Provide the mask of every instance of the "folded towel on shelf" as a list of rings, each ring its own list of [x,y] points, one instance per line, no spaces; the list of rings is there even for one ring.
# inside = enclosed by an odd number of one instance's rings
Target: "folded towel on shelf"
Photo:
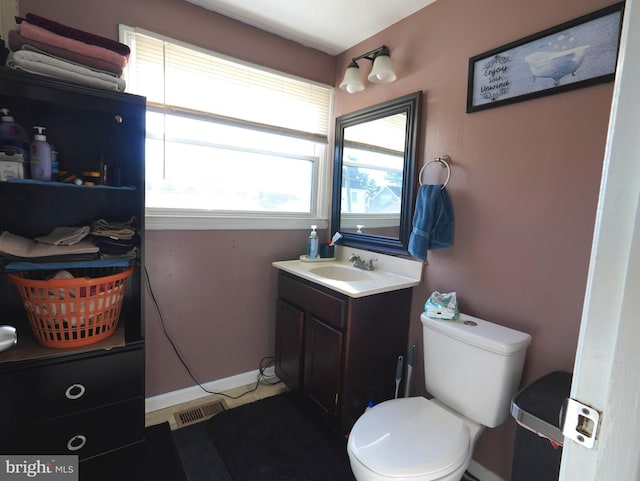
[[[139,251],[137,247],[134,247],[127,251],[119,254],[115,253],[104,252],[100,252],[100,259],[105,260],[129,259],[129,260],[138,258],[139,254]]]
[[[121,222],[108,221],[104,219],[100,219],[94,222],[91,227],[91,235],[105,237],[115,240],[130,240],[135,236],[136,232],[135,226],[136,224],[136,220],[134,216],[127,221]]]
[[[41,236],[34,239],[39,242],[52,245],[64,245],[68,246],[77,244],[89,234],[90,230],[90,226],[84,226],[80,227],[57,227],[50,233],[46,236]]]
[[[101,254],[114,255],[121,255],[129,252],[136,247],[133,240],[114,240],[109,237],[99,236],[95,236],[92,240],[93,244],[99,247]]]
[[[98,69],[44,52],[36,51],[38,50],[30,46],[30,48],[18,50],[13,52],[13,57],[22,60],[44,63],[48,65],[91,77],[109,82],[115,82],[120,90],[125,88],[125,80],[114,73]]]
[[[5,254],[13,258],[31,259],[36,258],[45,258],[52,257],[59,258],[60,256],[82,254],[94,254],[98,252],[99,248],[95,246],[88,240],[84,239],[77,244],[72,246],[59,245],[59,246],[46,244],[4,231],[0,236],[0,254]]]
[[[123,69],[117,65],[107,61],[50,45],[45,43],[23,37],[17,30],[10,30],[8,36],[8,43],[9,47],[12,51],[25,50],[29,50],[51,55],[66,60],[97,70],[116,75],[118,77],[122,76]]]
[[[97,72],[87,67],[72,63],[49,55],[31,51],[23,50],[10,53],[7,59],[6,65],[11,68],[24,71],[35,74],[62,79],[74,83],[106,90],[124,91],[125,87],[125,83],[124,79],[101,72]]]
[[[19,24],[26,20],[29,23],[43,28],[59,35],[80,41],[87,44],[99,46],[115,52],[126,57],[130,56],[130,48],[126,45],[114,40],[91,33],[73,28],[59,23],[47,18],[31,13],[27,13],[24,18],[16,17],[16,22]]]
[[[24,21],[16,26],[16,30],[18,30],[23,37],[45,43],[68,50],[107,61],[124,68],[128,62],[128,58],[113,51],[100,46],[92,45],[66,37],[65,37]]]
[[[413,221],[413,229],[409,241],[409,253],[422,261],[426,261],[428,250],[449,247],[453,244],[454,218],[453,207],[447,189],[441,184],[420,186],[417,197]]]

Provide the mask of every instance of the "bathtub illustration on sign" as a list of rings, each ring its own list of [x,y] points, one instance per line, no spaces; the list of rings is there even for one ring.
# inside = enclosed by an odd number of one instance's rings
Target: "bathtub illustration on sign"
[[[591,45],[583,45],[569,50],[557,51],[553,52],[549,51],[543,51],[537,52],[527,55],[524,59],[528,64],[530,69],[533,74],[535,79],[539,77],[544,78],[552,78],[554,81],[554,86],[557,86],[562,78],[569,74],[575,75],[576,70],[579,68],[584,58],[585,52]]]

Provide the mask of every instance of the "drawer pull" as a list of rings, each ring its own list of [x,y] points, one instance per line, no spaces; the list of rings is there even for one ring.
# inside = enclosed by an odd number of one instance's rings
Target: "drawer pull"
[[[66,398],[72,400],[77,399],[81,397],[85,394],[86,388],[81,384],[73,384],[66,389],[65,394]]]
[[[67,449],[70,451],[75,451],[79,450],[83,447],[84,447],[87,441],[87,438],[83,435],[76,435],[69,440],[67,444]]]

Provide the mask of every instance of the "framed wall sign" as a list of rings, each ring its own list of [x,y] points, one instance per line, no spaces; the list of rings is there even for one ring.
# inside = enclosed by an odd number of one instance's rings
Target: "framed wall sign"
[[[470,58],[467,99],[467,113],[473,112],[511,103],[553,94],[613,80],[615,74],[624,2],[591,13],[573,20]]]

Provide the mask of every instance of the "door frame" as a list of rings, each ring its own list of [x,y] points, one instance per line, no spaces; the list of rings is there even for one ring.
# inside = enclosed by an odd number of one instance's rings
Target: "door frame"
[[[631,480],[640,479],[640,381],[640,356],[637,343],[640,338],[640,181],[640,93],[636,79],[640,78],[640,15],[640,0],[627,0],[625,10],[600,192],[583,314],[574,371],[571,397],[602,412],[595,446],[591,450],[565,437],[559,481]]]

